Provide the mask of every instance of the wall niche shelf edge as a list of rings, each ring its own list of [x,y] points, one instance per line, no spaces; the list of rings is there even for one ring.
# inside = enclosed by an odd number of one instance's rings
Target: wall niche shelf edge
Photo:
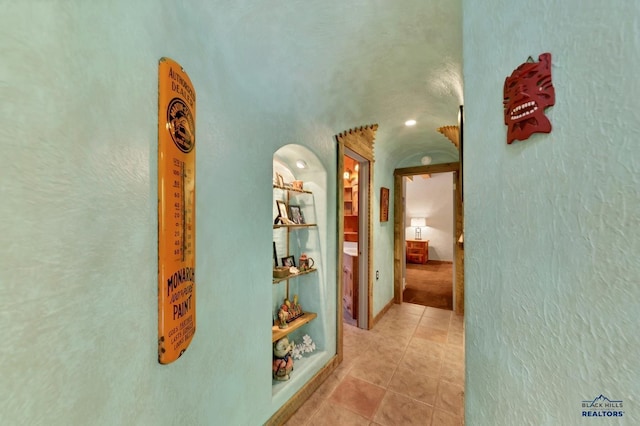
[[[283,281],[294,278],[311,273],[315,272],[318,270],[315,268],[311,268],[311,269],[294,274],[291,274],[285,277],[277,278],[273,278],[273,284],[276,284]]]
[[[272,343],[292,333],[301,327],[308,323],[317,318],[317,314],[312,312],[305,312],[302,316],[297,318],[288,324],[288,327],[284,329],[279,328],[279,326],[275,325],[272,328]]]

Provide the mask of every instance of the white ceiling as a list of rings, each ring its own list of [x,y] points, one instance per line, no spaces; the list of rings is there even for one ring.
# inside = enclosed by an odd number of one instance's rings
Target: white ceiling
[[[457,159],[457,151],[450,141],[435,130],[440,126],[457,124],[459,105],[463,104],[462,71],[462,21],[460,0],[417,0],[335,1],[311,2],[300,0],[290,0],[286,2],[261,1],[226,3],[224,13],[215,16],[225,30],[221,36],[233,41],[233,49],[220,49],[231,76],[236,76],[235,87],[246,88],[267,113],[277,116],[321,117],[336,133],[363,125],[379,123],[376,146],[385,145],[392,165],[396,166],[410,159],[417,165],[424,154],[432,155],[436,163],[440,157],[449,161]],[[405,127],[403,122],[412,118],[418,122],[414,128]]]

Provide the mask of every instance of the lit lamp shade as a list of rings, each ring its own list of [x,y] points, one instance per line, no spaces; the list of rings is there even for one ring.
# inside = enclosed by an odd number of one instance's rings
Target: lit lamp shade
[[[422,217],[412,217],[410,221],[410,225],[415,228],[415,236],[414,236],[416,240],[420,240],[421,238],[421,227],[425,227],[426,225],[426,218]]]

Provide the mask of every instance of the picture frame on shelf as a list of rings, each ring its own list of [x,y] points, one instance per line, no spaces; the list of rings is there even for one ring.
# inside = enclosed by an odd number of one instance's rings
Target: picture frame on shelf
[[[295,256],[292,255],[292,256],[283,257],[281,258],[282,264],[284,267],[296,267],[295,260]]]
[[[285,223],[289,220],[287,204],[283,201],[279,200],[276,200],[276,202],[278,210],[278,215],[283,221]]]
[[[275,175],[276,179],[275,180],[276,186],[283,187],[284,187],[284,180],[282,175],[281,174],[276,172]]]
[[[290,220],[295,224],[304,224],[306,223],[300,206],[298,205],[289,205]]]

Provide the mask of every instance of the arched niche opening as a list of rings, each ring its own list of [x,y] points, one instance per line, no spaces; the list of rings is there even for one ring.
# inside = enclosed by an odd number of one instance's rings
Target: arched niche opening
[[[328,206],[327,171],[320,159],[307,147],[296,144],[288,144],[278,149],[273,156],[273,208],[272,212],[274,251],[274,266],[283,267],[283,259],[290,257],[298,268],[298,274],[289,275],[287,279],[273,279],[271,306],[274,320],[272,344],[280,336],[278,312],[285,299],[292,301],[296,294],[302,311],[311,313],[310,320],[302,325],[284,329],[288,339],[296,344],[302,343],[305,335],[310,336],[316,346],[315,352],[303,354],[302,359],[294,359],[294,369],[287,381],[272,380],[272,400],[275,414],[273,421],[295,407],[298,401],[303,401],[304,390],[336,365],[337,341],[336,333],[337,315],[337,291],[335,283],[335,252],[329,250],[329,235],[335,235],[335,225],[329,224],[327,218]],[[300,269],[300,258],[303,254],[313,261],[312,271]],[[278,218],[287,215],[288,223]],[[334,233],[328,232],[330,226]]]

